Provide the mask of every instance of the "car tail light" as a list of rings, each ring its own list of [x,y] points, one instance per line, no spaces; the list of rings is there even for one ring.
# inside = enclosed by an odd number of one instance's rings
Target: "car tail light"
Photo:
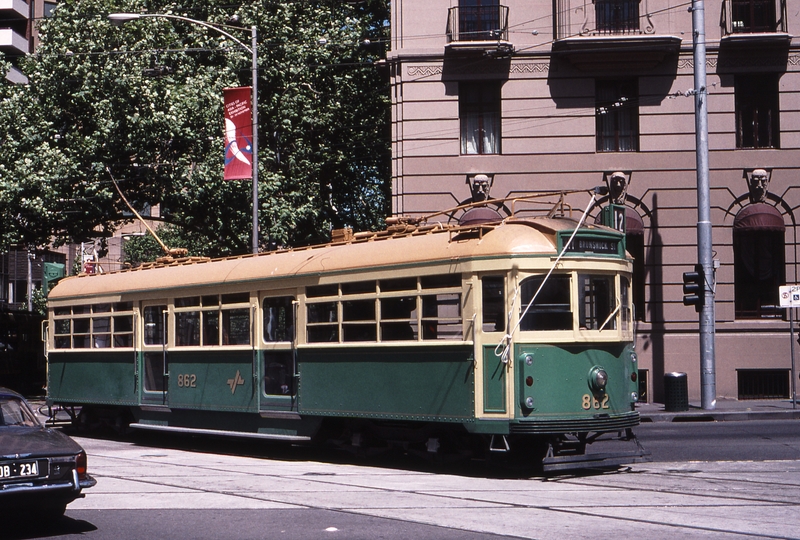
[[[87,454],[83,451],[77,455],[76,462],[76,468],[78,475],[80,479],[85,479],[87,474]]]

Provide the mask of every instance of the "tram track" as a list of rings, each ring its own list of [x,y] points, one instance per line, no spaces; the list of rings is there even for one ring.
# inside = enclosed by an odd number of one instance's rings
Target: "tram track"
[[[402,470],[400,480],[396,470],[377,470],[368,463],[362,465],[309,462],[314,471],[300,465],[297,471],[277,472],[253,470],[265,456],[220,455],[220,460],[246,460],[233,466],[181,462],[183,450],[167,450],[143,454],[137,457],[116,455],[104,452],[90,454],[90,459],[101,464],[95,472],[100,481],[106,478],[147,487],[162,487],[207,495],[228,497],[287,508],[332,511],[347,514],[376,516],[414,523],[443,526],[442,519],[429,511],[437,508],[448,514],[467,513],[501,515],[533,512],[551,522],[567,519],[610,520],[626,527],[665,527],[676,534],[760,538],[786,538],[786,534],[773,534],[767,530],[696,523],[697,516],[723,514],[733,510],[752,515],[767,512],[797,514],[800,501],[777,496],[781,489],[790,492],[799,484],[785,481],[773,483],[748,477],[736,479],[727,475],[741,474],[745,462],[701,463],[681,472],[679,464],[661,463],[657,467],[647,466],[638,471],[581,476],[539,478],[480,478]],[[217,488],[172,480],[176,478],[211,477],[224,474],[235,484],[237,478],[282,482],[302,482],[305,486],[292,493],[282,486],[279,497],[266,491],[255,493],[224,487]],[[121,465],[141,469],[146,466],[166,468],[158,478],[144,478],[102,470]],[[796,462],[771,462],[766,465],[773,476],[784,474],[800,477]],[[590,491],[600,497],[602,504],[587,505],[580,494]],[[461,486],[462,482],[481,482],[483,489],[471,489]],[[755,485],[760,491],[760,496],[741,496]],[[393,504],[381,504],[375,493],[384,493]],[[316,468],[353,467],[346,473]],[[665,480],[685,484],[680,490],[665,484]],[[534,530],[530,535],[512,535],[507,537],[539,538]],[[666,512],[678,517],[670,522],[662,517]],[[288,468],[305,462],[299,460],[287,463]],[[358,505],[349,504],[356,498],[366,502]],[[503,534],[502,530],[490,527],[492,534]],[[445,488],[451,481],[460,487]],[[647,485],[633,485],[645,478]],[[636,501],[633,514],[630,500]],[[528,501],[538,496],[542,502]],[[621,495],[627,500],[614,502]],[[450,522],[447,527],[461,528]],[[466,524],[464,530],[476,530]],[[770,490],[773,496],[763,496]]]

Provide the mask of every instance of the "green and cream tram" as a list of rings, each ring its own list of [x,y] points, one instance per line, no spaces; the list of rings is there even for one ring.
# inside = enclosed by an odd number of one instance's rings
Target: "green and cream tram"
[[[397,223],[381,233],[362,233],[325,245],[216,260],[202,259],[166,260],[136,269],[63,279],[49,294],[48,348],[48,403],[81,410],[79,421],[106,420],[136,428],[308,442],[316,437],[337,438],[354,446],[399,440],[429,452],[481,447],[488,452],[528,451],[552,470],[580,463],[624,463],[641,459],[643,450],[584,455],[585,446],[603,434],[619,434],[628,439],[640,418],[634,407],[638,389],[631,300],[631,261],[626,255],[623,235],[607,227],[585,225],[568,218],[513,218],[465,225]]]

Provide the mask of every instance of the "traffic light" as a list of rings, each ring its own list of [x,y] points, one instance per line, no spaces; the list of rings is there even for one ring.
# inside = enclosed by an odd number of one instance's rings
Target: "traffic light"
[[[702,265],[697,264],[693,272],[683,272],[683,291],[684,295],[683,300],[683,305],[694,305],[697,312],[701,311],[705,300],[705,281],[704,270]]]

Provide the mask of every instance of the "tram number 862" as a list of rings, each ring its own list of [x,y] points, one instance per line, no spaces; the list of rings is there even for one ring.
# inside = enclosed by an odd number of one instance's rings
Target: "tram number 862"
[[[609,397],[607,394],[603,396],[602,400],[599,400],[595,397],[589,394],[584,394],[582,397],[582,407],[584,410],[597,409],[608,409],[609,407],[608,400],[609,402]]]
[[[196,380],[197,378],[195,374],[178,374],[178,387],[195,388],[196,386]]]

